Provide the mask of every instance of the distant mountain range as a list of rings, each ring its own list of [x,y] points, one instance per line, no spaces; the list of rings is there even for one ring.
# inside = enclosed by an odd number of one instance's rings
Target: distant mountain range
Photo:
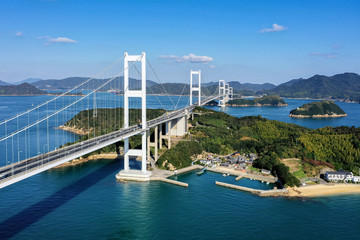
[[[342,73],[344,74],[339,74],[329,77],[321,75],[316,75],[310,78],[306,79],[297,79],[281,84],[274,88],[269,90],[263,91],[263,93],[280,95],[281,97],[298,98],[313,98],[320,99],[318,98],[339,99],[346,99],[352,101],[359,101],[360,97],[360,75],[353,73]]]
[[[245,91],[249,91],[254,92],[272,89],[276,87],[276,85],[269,83],[260,84],[244,83],[243,84],[237,81],[230,81],[228,83],[231,88],[232,86],[234,90]],[[211,83],[206,83],[202,84],[202,86],[207,87],[211,87],[215,86],[217,87],[219,83],[217,82],[209,82]]]
[[[1,80],[0,81],[0,86],[3,86],[10,85],[10,84]]]
[[[59,80],[52,79],[46,80],[42,80],[31,83],[36,87],[43,90],[68,90],[73,88],[79,85],[89,79],[85,77],[71,77]],[[124,83],[123,81],[123,77],[118,77],[120,78],[116,79],[111,83],[101,88],[100,91],[106,91],[112,89],[117,89],[123,92],[123,87]],[[90,85],[85,83],[80,89],[93,89],[98,87],[102,85],[110,79],[95,79],[90,81]],[[135,89],[141,87],[141,81],[136,79],[130,78],[130,82],[129,87],[131,89]],[[156,85],[155,81],[147,80],[147,86],[151,86]]]
[[[13,83],[14,85],[18,85],[24,83],[29,83],[31,84],[35,82],[43,80],[44,79],[38,78],[30,78],[17,82]]]
[[[277,86],[269,83],[260,84],[242,83],[235,81],[230,81],[228,85],[234,88],[234,94],[246,96],[263,94],[272,95],[278,95],[286,98],[312,98],[319,99],[323,98],[336,100],[339,99],[349,101],[356,101],[360,102],[360,75],[353,73],[344,73],[329,77],[321,75],[316,75],[307,79],[300,78],[292,80]],[[89,79],[85,77],[70,77],[58,80],[53,79],[45,80],[33,78],[27,79],[20,82],[28,81],[37,88],[44,91],[55,90],[61,90],[65,91],[71,89]],[[179,83],[169,83],[159,84],[151,80],[147,80],[147,93],[152,94],[189,95],[189,84]],[[120,77],[112,83],[100,89],[100,91],[107,91],[113,89],[123,92],[123,77]],[[202,92],[206,95],[216,93],[218,86],[218,82],[202,83]],[[84,84],[79,90],[93,89],[102,85],[110,79],[96,79],[91,81],[91,84]],[[130,78],[130,89],[139,89],[141,80]],[[10,84],[0,80],[0,86],[5,86]]]

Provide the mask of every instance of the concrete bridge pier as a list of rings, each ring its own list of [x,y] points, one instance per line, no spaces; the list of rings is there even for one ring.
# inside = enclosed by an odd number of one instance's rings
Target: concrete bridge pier
[[[167,145],[168,149],[171,149],[171,120],[169,121],[165,123],[164,122],[165,128],[165,135],[163,132],[163,126],[160,127],[160,138],[159,136],[160,143],[159,148],[162,149],[162,141],[163,139],[167,139],[168,140],[168,144]]]
[[[157,162],[158,158],[158,134],[159,128],[157,125],[154,130],[154,142],[151,142],[151,139],[150,130],[147,131],[147,159],[150,160],[150,156],[151,150],[150,152],[150,147],[154,147],[154,159],[155,163]]]
[[[175,119],[171,121],[171,129],[170,134],[173,136],[184,136],[187,132],[187,117],[186,115],[180,118]]]

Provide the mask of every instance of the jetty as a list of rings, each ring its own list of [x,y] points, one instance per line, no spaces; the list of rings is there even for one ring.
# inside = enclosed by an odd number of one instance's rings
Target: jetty
[[[280,189],[262,190],[256,189],[240,186],[232,184],[225,183],[223,182],[215,181],[215,183],[216,185],[234,189],[242,191],[249,192],[256,195],[261,196],[274,196],[272,197],[281,196],[285,196],[288,194],[288,190],[286,189]]]
[[[188,187],[189,185],[190,184],[178,181],[171,179],[159,177],[152,177],[151,176],[150,181],[160,181],[176,185],[184,187]]]

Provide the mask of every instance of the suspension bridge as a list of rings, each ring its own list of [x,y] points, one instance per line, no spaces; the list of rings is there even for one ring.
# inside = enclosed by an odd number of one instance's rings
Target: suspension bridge
[[[72,160],[113,144],[124,141],[124,168],[115,177],[119,179],[131,179],[136,178],[141,181],[147,181],[151,175],[151,171],[147,171],[147,162],[150,157],[150,147],[154,147],[154,159],[156,163],[158,156],[158,149],[162,147],[162,139],[168,139],[167,147],[171,149],[171,136],[184,136],[188,130],[188,121],[195,107],[204,105],[211,101],[218,99],[220,107],[224,107],[227,101],[233,98],[233,89],[223,80],[219,80],[219,85],[213,93],[203,93],[201,85],[202,77],[200,70],[190,72],[190,88],[188,101],[180,109],[179,104],[188,85],[184,84],[181,94],[176,100],[169,94],[150,63],[146,58],[146,54],[132,55],[125,53],[123,57],[115,62],[93,77],[64,92],[59,92],[53,97],[25,111],[0,122],[1,133],[0,138],[0,188],[2,188]],[[147,94],[153,93],[152,86],[147,80],[146,70],[147,64],[150,68],[153,75],[165,92],[165,96],[154,95],[158,103],[167,112],[152,119],[147,119]],[[129,139],[136,135],[141,135],[141,149],[130,149]],[[129,157],[141,157],[141,170],[130,169],[129,162]],[[79,123],[75,117],[79,114],[87,118],[87,124]],[[65,131],[64,125],[73,119],[72,131]],[[150,142],[150,129],[154,129],[155,141]],[[75,133],[77,125],[81,125],[82,137]],[[164,107],[165,101],[173,108]],[[198,97],[198,101],[193,103],[193,97]],[[112,119],[111,126],[105,119]],[[133,108],[139,111],[131,112]],[[63,126],[62,130],[59,126]]]

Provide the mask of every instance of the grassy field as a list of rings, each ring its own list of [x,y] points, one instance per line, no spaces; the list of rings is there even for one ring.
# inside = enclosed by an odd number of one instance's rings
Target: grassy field
[[[249,166],[249,169],[252,171],[256,172],[260,172],[260,169],[256,168],[252,166]]]
[[[297,171],[293,172],[294,176],[299,179],[299,180],[307,177],[302,168]]]
[[[307,177],[305,173],[304,172],[302,164],[300,159],[296,158],[289,158],[287,159],[283,159],[281,160],[284,164],[290,168],[290,172],[294,174],[295,177],[299,179],[299,180]]]

